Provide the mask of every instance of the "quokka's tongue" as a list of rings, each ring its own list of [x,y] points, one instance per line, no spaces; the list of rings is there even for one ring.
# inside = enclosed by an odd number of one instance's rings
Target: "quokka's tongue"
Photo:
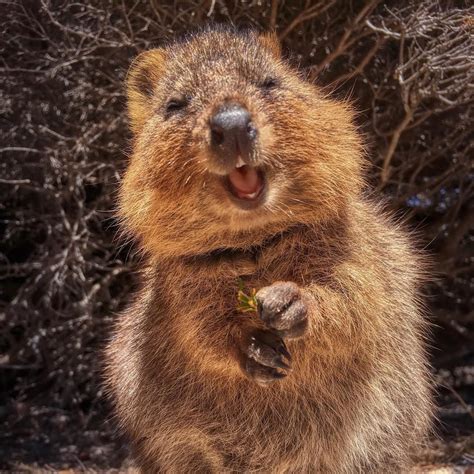
[[[254,168],[247,165],[236,168],[228,174],[229,180],[234,192],[239,198],[246,199],[252,199],[257,197],[263,186],[262,179],[258,172],[255,168]]]

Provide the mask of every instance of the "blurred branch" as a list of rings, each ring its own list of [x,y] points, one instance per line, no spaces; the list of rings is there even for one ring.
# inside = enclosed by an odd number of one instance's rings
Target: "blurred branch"
[[[308,21],[317,17],[326,11],[334,5],[336,0],[322,0],[313,5],[308,6],[297,15],[290,23],[279,35],[280,42],[282,41],[299,25],[304,22]],[[306,1],[307,5],[311,2],[307,2]]]
[[[363,26],[362,22],[376,7],[380,0],[370,0],[361,10],[355,18],[349,22],[333,51],[327,55],[319,64],[311,67],[309,77],[313,79],[316,78],[325,67],[332,62],[339,56],[346,52],[348,48],[364,35],[364,33],[360,32],[360,27]]]
[[[272,0],[271,3],[271,7],[270,18],[269,27],[270,31],[274,31],[276,29],[277,23],[278,10],[279,0]]]

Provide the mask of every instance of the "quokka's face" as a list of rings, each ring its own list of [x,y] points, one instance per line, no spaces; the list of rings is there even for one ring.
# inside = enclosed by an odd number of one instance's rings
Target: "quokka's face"
[[[351,113],[347,107],[328,99],[314,86],[307,83],[281,60],[278,42],[273,35],[235,34],[220,30],[199,34],[181,43],[143,53],[132,64],[127,80],[129,112],[134,138],[133,154],[121,189],[121,213],[127,226],[141,237],[145,248],[164,253],[173,247],[173,253],[193,253],[197,251],[237,244],[252,231],[263,233],[266,228],[278,231],[296,223],[317,221],[335,215],[359,186],[360,144],[351,122]]]

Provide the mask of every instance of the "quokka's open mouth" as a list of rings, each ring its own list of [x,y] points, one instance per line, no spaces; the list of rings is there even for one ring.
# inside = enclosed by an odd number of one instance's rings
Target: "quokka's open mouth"
[[[265,188],[265,179],[263,171],[261,169],[245,164],[243,160],[240,157],[235,167],[225,178],[225,183],[226,187],[234,199],[245,207],[254,207],[259,204],[263,196]]]

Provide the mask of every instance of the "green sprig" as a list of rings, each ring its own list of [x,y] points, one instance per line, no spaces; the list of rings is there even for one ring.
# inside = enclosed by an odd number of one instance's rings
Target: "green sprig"
[[[256,288],[251,289],[249,294],[245,293],[245,288],[242,279],[238,280],[239,289],[237,293],[237,298],[238,302],[237,306],[237,310],[244,313],[251,312],[257,312]]]

